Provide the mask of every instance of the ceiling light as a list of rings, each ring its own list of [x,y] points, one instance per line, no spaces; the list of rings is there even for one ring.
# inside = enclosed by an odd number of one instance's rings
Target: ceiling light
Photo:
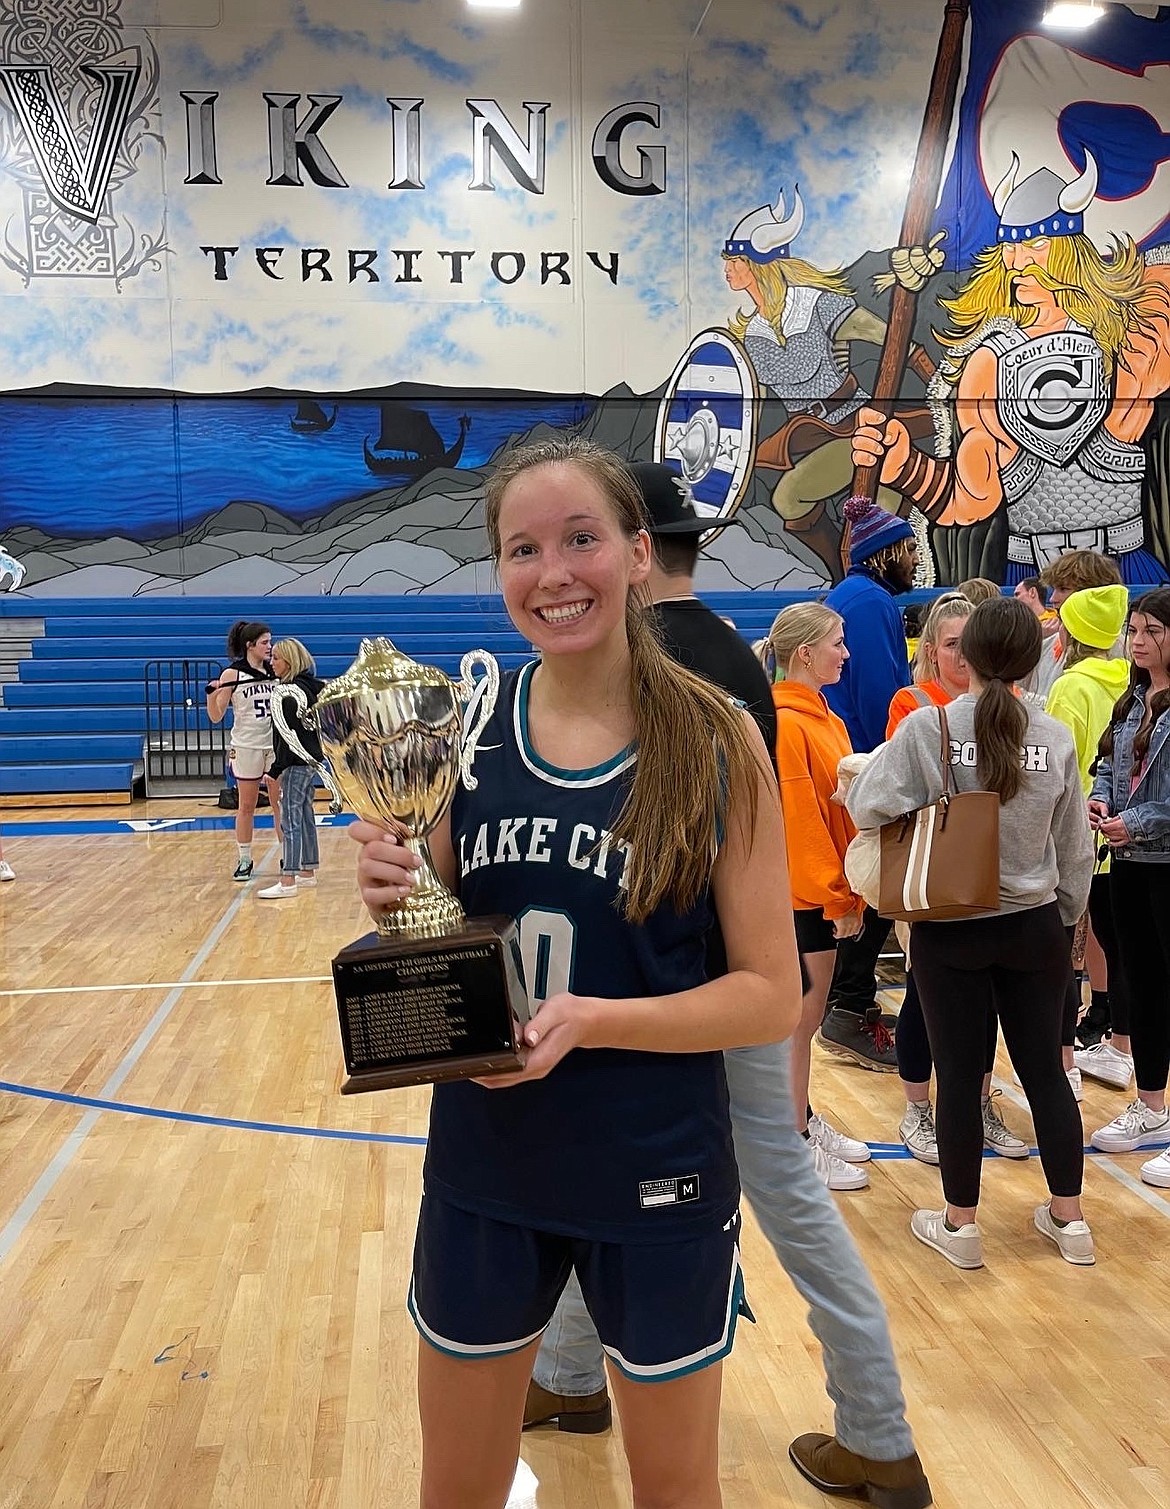
[[[1044,24],[1056,28],[1083,29],[1093,24],[1104,15],[1104,6],[1092,0],[1052,0],[1043,18]]]
[[[520,8],[521,0],[467,0],[469,7],[478,9],[493,10],[511,10]]]

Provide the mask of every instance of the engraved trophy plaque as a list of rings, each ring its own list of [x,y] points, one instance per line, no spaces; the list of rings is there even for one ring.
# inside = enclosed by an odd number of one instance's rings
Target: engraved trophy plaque
[[[355,665],[325,687],[313,709],[324,753],[347,808],[394,833],[423,860],[412,893],[378,920],[378,935],[344,948],[332,964],[347,1075],[343,1094],[512,1071],[521,1066],[520,1035],[528,1016],[515,923],[504,915],[470,919],[434,871],[425,842],[451,803],[460,774],[472,790],[475,744],[494,707],[499,685],[498,666],[487,652],[473,650],[463,657],[459,684],[436,668],[417,664],[385,638],[363,640]],[[468,700],[469,731],[464,739],[461,697]],[[479,662],[486,676],[473,682],[472,669]]]

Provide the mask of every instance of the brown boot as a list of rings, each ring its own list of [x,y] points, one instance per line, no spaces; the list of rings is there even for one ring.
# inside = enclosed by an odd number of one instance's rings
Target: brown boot
[[[929,1485],[917,1454],[891,1462],[882,1462],[862,1457],[846,1449],[833,1436],[811,1432],[796,1439],[789,1448],[790,1459],[805,1478],[826,1494],[854,1498],[882,1509],[928,1509],[933,1502]]]
[[[547,1391],[534,1381],[530,1381],[524,1415],[524,1429],[555,1423],[559,1431],[580,1434],[593,1434],[603,1432],[610,1428],[612,1421],[611,1403],[606,1389],[582,1396],[560,1396]]]

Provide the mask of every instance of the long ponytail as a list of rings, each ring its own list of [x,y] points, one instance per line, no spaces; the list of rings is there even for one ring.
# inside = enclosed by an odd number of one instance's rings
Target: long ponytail
[[[1020,601],[998,597],[981,602],[968,617],[961,639],[961,653],[984,686],[975,706],[974,724],[978,775],[983,788],[997,792],[1003,805],[1017,796],[1024,782],[1020,753],[1028,729],[1028,714],[1021,700],[1012,691],[1013,684],[1029,675],[1039,661],[1043,645],[1042,632],[1034,614]]]
[[[977,700],[974,715],[974,731],[977,750],[977,769],[982,788],[998,792],[1002,804],[1011,801],[1022,787],[1021,748],[1027,733],[1028,719],[1023,704],[1003,680],[993,679],[986,682]]]

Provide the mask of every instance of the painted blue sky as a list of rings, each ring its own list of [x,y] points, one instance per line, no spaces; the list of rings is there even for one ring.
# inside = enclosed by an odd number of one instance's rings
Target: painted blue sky
[[[553,0],[473,21],[462,0],[267,0],[228,7],[221,27],[118,32],[121,44],[150,43],[162,66],[154,128],[164,140],[145,139],[137,169],[112,198],[121,249],[163,230],[168,252],[117,288],[107,277],[22,278],[0,263],[9,388],[63,381],[220,392],[267,386],[328,389],[414,381],[600,393],[621,382],[643,392],[660,385],[697,329],[725,322],[740,301],[726,289],[719,249],[743,213],[800,185],[807,221],[793,252],[833,268],[896,240],[943,10],[940,0],[724,0],[708,9],[702,0]],[[494,192],[470,190],[472,119],[467,99],[494,99],[523,134],[523,102],[548,102],[544,194],[527,193],[497,159]],[[348,186],[269,186],[269,92],[299,95],[301,119],[312,95],[343,96],[320,136]],[[592,164],[592,132],[605,111],[627,100],[657,104],[662,126],[631,129],[622,159],[633,170],[639,145],[666,147],[666,193],[628,197],[603,186]],[[422,190],[390,190],[391,114],[386,97],[422,99]],[[185,90],[215,90],[219,184],[188,185]],[[23,189],[0,159],[0,236],[20,250],[30,235]],[[376,250],[377,281],[348,272],[348,250]],[[542,254],[566,254],[570,280],[541,275]],[[275,279],[260,270],[256,247],[284,246]],[[302,250],[328,251],[329,274],[302,270]],[[442,252],[474,250],[457,285]],[[616,288],[588,255],[620,257]],[[235,247],[218,282],[208,247]],[[115,0],[93,0],[117,34]],[[510,286],[492,273],[492,253],[506,274],[526,266]],[[414,282],[393,250],[415,250]]]

